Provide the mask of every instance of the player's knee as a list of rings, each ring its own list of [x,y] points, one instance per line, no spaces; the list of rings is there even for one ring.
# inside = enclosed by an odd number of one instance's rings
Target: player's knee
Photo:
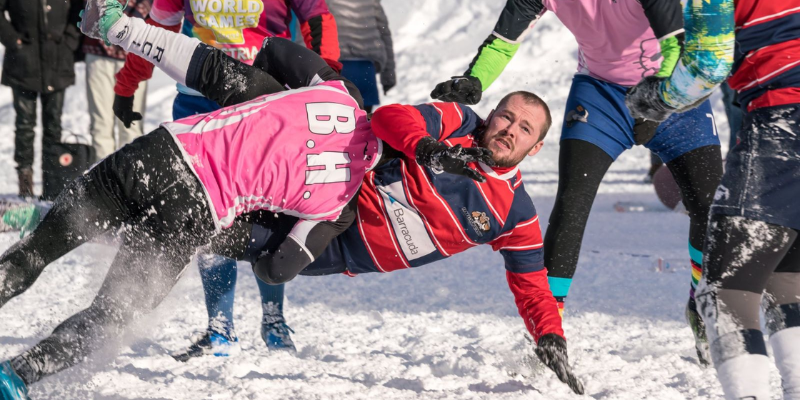
[[[258,279],[270,285],[277,285],[285,283],[291,280],[294,277],[281,273],[274,265],[270,265],[271,263],[264,262],[260,261],[253,265],[253,269],[254,273]]]

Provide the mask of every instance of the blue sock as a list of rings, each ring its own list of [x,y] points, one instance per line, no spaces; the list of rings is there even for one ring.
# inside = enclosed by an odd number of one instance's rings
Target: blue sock
[[[548,283],[551,291],[553,295],[556,300],[559,314],[563,320],[564,307],[564,303],[568,294],[571,284],[572,279],[570,278],[554,277],[548,276]]]
[[[198,264],[205,294],[205,298],[209,319],[209,330],[228,336],[234,336],[233,309],[235,289],[237,275],[236,260],[217,255],[201,255],[198,259]]]
[[[266,320],[273,320],[277,317],[283,318],[284,288],[285,284],[275,285],[269,285],[258,279],[256,279],[258,283],[262,304],[262,311]]]

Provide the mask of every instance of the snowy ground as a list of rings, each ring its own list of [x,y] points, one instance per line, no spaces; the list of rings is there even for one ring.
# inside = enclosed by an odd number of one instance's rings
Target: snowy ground
[[[268,353],[258,335],[260,310],[255,282],[249,268],[241,267],[236,309],[237,325],[244,352],[236,358],[206,358],[178,364],[166,352],[186,345],[189,335],[206,324],[198,271],[193,265],[154,315],[136,324],[120,353],[105,350],[82,366],[48,378],[31,388],[34,399],[368,399],[442,398],[465,399],[578,399],[548,371],[533,371],[521,361],[531,352],[504,277],[501,257],[487,249],[473,250],[432,266],[384,275],[313,277],[300,277],[287,286],[287,314],[299,351],[297,355]],[[565,324],[573,365],[586,384],[587,394],[598,399],[717,399],[722,393],[712,370],[700,368],[695,361],[691,334],[681,316],[689,284],[687,243],[688,217],[672,212],[616,213],[611,206],[619,200],[658,204],[650,186],[642,183],[649,154],[639,147],[622,155],[607,176],[589,222],[579,267],[568,303]],[[400,83],[385,101],[408,103],[425,102],[434,84],[462,71],[494,23],[503,2],[483,0],[384,0],[394,33]],[[526,183],[544,222],[549,216],[557,181],[558,131],[569,84],[576,64],[574,38],[550,15],[542,20],[501,79],[488,91],[478,110],[484,116],[504,93],[518,87],[536,91],[550,103],[556,121],[541,153],[524,164]],[[0,309],[0,360],[17,354],[47,335],[59,321],[88,305],[101,282],[114,251],[105,245],[89,244],[51,265],[29,291]],[[13,152],[13,112],[9,88],[0,89],[0,193],[16,192]],[[169,118],[174,89],[167,77],[157,74],[149,89],[146,130]],[[64,127],[75,131],[88,129],[82,64],[78,66],[79,83],[68,91]],[[725,118],[718,100],[715,105],[720,134],[727,143]],[[14,234],[0,234],[0,251],[18,239]],[[654,271],[660,257],[672,266],[666,273]],[[774,387],[778,386],[777,372],[773,371]]]

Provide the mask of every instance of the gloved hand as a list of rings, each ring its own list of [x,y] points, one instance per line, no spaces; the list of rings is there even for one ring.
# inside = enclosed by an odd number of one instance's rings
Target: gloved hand
[[[565,383],[577,394],[584,394],[584,388],[582,383],[572,372],[571,368],[568,363],[566,339],[556,334],[550,334],[546,334],[539,338],[538,344],[535,352],[541,362],[554,371],[558,379]]]
[[[464,148],[460,145],[452,147],[437,141],[432,137],[428,136],[420,140],[417,145],[415,153],[417,162],[421,165],[427,166],[431,168],[435,171],[441,171],[466,176],[479,182],[484,182],[486,178],[476,170],[469,167],[468,164],[472,162],[482,162],[490,166],[494,166],[495,164],[491,157],[491,151],[480,147]]]
[[[634,136],[634,140],[636,145],[645,145],[655,136],[657,129],[660,124],[659,122],[649,120],[641,118],[636,118],[633,128]]]
[[[635,86],[629,89],[626,96],[625,102],[633,118],[637,119],[641,118],[657,122],[662,122],[678,110],[666,104],[662,97],[661,90],[661,85],[664,79],[653,76],[646,77]]]
[[[127,97],[116,94],[115,95],[113,106],[113,111],[116,117],[121,120],[126,128],[130,128],[132,123],[135,121],[139,121],[143,118],[141,113],[133,111],[133,106],[134,96]]]
[[[123,12],[125,6],[117,0],[87,0],[85,9],[80,12],[81,21],[78,22],[78,26],[84,35],[94,38],[103,40],[106,45],[111,45],[107,37],[108,30],[120,19],[126,17]]]
[[[447,102],[454,102],[472,105],[476,104],[481,100],[482,90],[482,86],[481,82],[478,78],[471,76],[454,76],[450,80],[437,84],[430,95],[432,98]]]
[[[389,90],[396,86],[396,76],[394,70],[389,71],[385,70],[381,72],[380,80],[383,90],[385,96]]]

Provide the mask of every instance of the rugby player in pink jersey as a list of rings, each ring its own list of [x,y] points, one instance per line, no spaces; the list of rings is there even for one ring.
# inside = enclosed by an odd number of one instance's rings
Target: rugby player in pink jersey
[[[57,326],[52,335],[12,361],[26,385],[80,362],[94,350],[119,338],[128,323],[156,307],[172,288],[199,247],[232,224],[238,215],[255,210],[270,210],[299,218],[280,249],[306,249],[303,241],[309,232],[330,226],[339,231],[350,225],[355,215],[344,208],[356,198],[365,173],[375,167],[380,158],[382,145],[372,132],[355,86],[340,77],[319,57],[305,48],[305,60],[294,58],[297,67],[275,76],[227,57],[225,53],[187,37],[129,19],[142,32],[127,28],[119,44],[152,60],[162,60],[162,50],[175,56],[173,64],[163,57],[165,71],[182,71],[176,80],[227,106],[217,111],[166,123],[112,154],[68,186],[36,229],[28,236],[8,249],[0,258],[0,306],[27,290],[50,263],[95,237],[122,228],[126,233],[104,281],[92,305]],[[229,85],[202,68],[189,81],[185,78],[196,48],[198,58],[211,62],[218,61],[257,72],[241,83],[239,94],[220,98],[221,85]],[[271,54],[263,53],[262,66],[270,61]],[[300,88],[286,91],[284,85]]]

